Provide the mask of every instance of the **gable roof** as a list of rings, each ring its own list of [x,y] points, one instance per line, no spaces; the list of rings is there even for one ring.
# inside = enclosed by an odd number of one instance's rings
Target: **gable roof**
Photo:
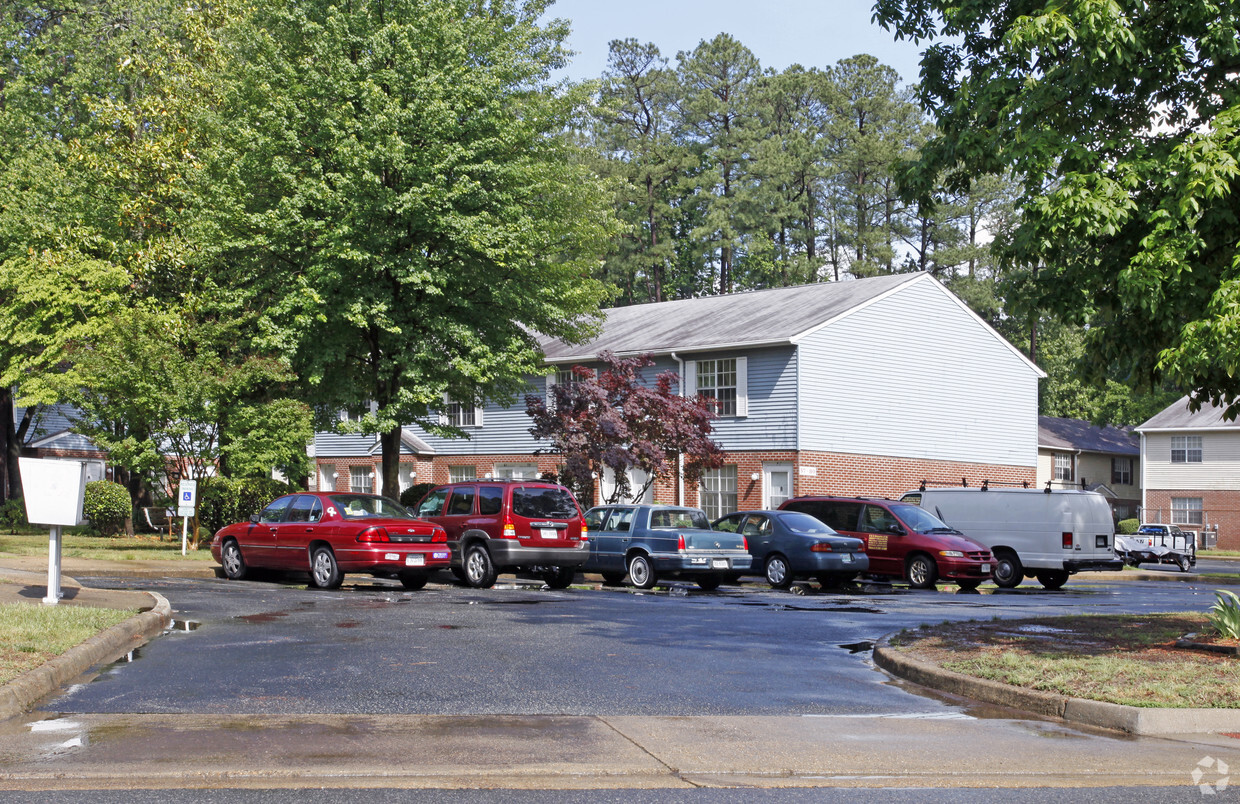
[[[1140,453],[1139,439],[1130,429],[1111,426],[1100,427],[1084,420],[1069,418],[1039,416],[1038,447],[1045,447],[1136,456]]]
[[[1223,418],[1224,407],[1212,405],[1205,401],[1196,413],[1189,409],[1190,396],[1186,395],[1175,402],[1136,428],[1137,432],[1147,432],[1165,430],[1227,430],[1240,428],[1240,419],[1230,421]]]
[[[607,309],[600,335],[587,343],[572,345],[545,335],[538,340],[547,363],[552,364],[595,359],[600,352],[609,351],[621,355],[648,353],[660,354],[795,344],[802,337],[915,283],[930,281],[1042,377],[1046,375],[927,272],[918,272],[752,291]]]

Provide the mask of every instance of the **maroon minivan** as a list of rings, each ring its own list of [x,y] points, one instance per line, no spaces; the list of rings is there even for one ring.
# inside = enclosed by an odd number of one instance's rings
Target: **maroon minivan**
[[[952,528],[919,506],[879,498],[816,496],[790,498],[780,505],[780,509],[802,512],[813,516],[843,535],[854,537],[865,541],[865,552],[869,559],[868,574],[905,579],[913,588],[932,588],[940,580],[955,582],[962,589],[976,589],[982,582],[991,578],[993,559],[989,549]]]
[[[578,569],[589,558],[588,535],[581,510],[571,492],[563,486],[552,482],[532,480],[475,480],[446,484],[433,489],[416,505],[417,516],[445,528],[452,554],[451,569],[460,580],[477,589],[493,586],[500,572],[522,572],[540,577],[552,588],[564,588],[569,585]]]

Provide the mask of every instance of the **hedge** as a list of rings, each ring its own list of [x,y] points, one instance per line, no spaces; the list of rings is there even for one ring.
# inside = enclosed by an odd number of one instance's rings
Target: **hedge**
[[[83,514],[90,523],[90,531],[105,536],[116,535],[124,530],[126,521],[132,514],[132,502],[128,491],[123,485],[105,480],[87,482],[84,489]]]
[[[269,478],[245,478],[235,479],[216,476],[199,480],[197,487],[197,517],[199,525],[211,535],[226,525],[248,520],[251,515],[259,512],[272,500],[283,494],[299,491],[300,489],[285,482]]]

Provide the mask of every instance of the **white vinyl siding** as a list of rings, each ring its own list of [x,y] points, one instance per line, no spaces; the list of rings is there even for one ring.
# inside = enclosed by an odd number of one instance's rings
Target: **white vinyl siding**
[[[936,283],[922,280],[840,318],[801,340],[798,361],[800,376],[799,445],[801,449],[1027,467],[1037,467],[1038,420],[1037,403],[1038,372],[994,332],[965,309]]]
[[[1204,462],[1171,463],[1173,433],[1145,433],[1141,467],[1141,485],[1146,489],[1185,490],[1233,490],[1240,487],[1240,430],[1217,430],[1201,434]]]

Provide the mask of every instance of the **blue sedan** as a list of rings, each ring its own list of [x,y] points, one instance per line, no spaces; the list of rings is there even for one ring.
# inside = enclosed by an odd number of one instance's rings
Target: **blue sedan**
[[[762,568],[767,581],[773,588],[786,589],[798,577],[814,577],[824,588],[849,581],[868,570],[869,562],[861,540],[841,535],[811,515],[790,511],[760,510],[738,512],[722,517],[713,523],[712,529],[739,533],[745,536],[755,569]]]

